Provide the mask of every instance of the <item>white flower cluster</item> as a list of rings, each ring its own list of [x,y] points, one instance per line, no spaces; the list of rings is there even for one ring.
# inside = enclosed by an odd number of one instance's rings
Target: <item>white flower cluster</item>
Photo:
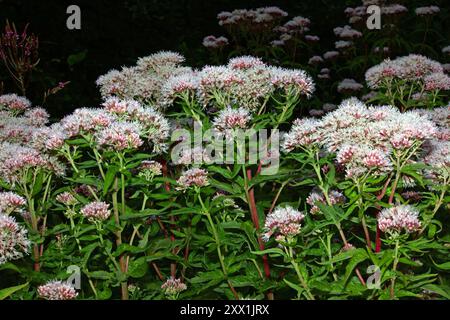
[[[280,207],[275,208],[272,212],[267,215],[264,227],[265,232],[263,236],[264,241],[268,241],[273,235],[276,241],[281,242],[286,242],[290,238],[294,237],[300,233],[301,225],[302,220],[304,219],[305,215],[297,210],[290,206]]]
[[[428,76],[432,74],[440,74],[444,78],[442,65],[439,63],[421,55],[411,54],[410,55],[397,58],[393,60],[388,59],[379,64],[368,69],[365,75],[366,81],[369,87],[375,89],[379,88],[384,81],[388,81],[391,79],[398,79],[406,81],[423,81]]]
[[[16,260],[22,258],[28,251],[30,244],[30,242],[27,237],[27,230],[21,226],[16,222],[15,218],[4,214],[0,212],[0,265],[1,265],[9,261]]]
[[[175,75],[179,75],[184,73],[191,72],[190,68],[181,66],[181,63],[184,62],[184,57],[177,53],[168,51],[162,51],[146,57],[142,57],[137,61],[137,65],[132,67],[123,67],[120,71],[116,70],[112,70],[98,78],[96,83],[100,87],[100,91],[103,97],[116,96],[122,99],[134,99],[143,102],[155,103],[159,99],[162,87],[168,78]]]
[[[351,178],[361,176],[369,171],[373,174],[382,174],[392,170],[391,155],[394,150],[401,152],[409,148],[414,144],[422,144],[433,139],[438,132],[436,125],[430,120],[428,116],[414,111],[402,113],[392,106],[374,106],[368,107],[354,97],[343,101],[337,109],[328,113],[321,119],[299,119],[295,120],[290,132],[286,134],[283,146],[287,153],[297,148],[307,149],[313,147],[324,147],[327,152],[335,153],[338,164],[345,166],[347,177]]]

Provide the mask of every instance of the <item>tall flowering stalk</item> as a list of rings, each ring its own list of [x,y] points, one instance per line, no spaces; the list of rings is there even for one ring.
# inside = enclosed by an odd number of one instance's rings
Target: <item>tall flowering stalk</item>
[[[30,78],[32,72],[39,62],[38,50],[39,46],[39,42],[38,37],[33,34],[30,35],[27,33],[28,23],[21,33],[18,32],[14,23],[10,24],[8,20],[3,33],[0,37],[0,58],[14,81],[18,87],[22,95],[26,96],[26,91]]]

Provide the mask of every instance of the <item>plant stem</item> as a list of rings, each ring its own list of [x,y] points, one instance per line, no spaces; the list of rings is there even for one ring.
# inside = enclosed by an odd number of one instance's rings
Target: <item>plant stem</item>
[[[119,230],[116,231],[116,244],[118,248],[122,243],[122,235],[119,212],[118,201],[118,178],[115,178],[114,185],[114,191],[112,196],[113,206],[114,217],[116,226]],[[129,300],[128,286],[127,281],[121,283],[121,292],[122,300]],[[126,273],[126,266],[124,257],[121,254],[120,261],[120,268],[121,272]]]
[[[394,259],[393,270],[394,274],[392,279],[391,280],[390,295],[391,299],[394,299],[395,297],[395,285],[396,275],[395,275],[399,259],[398,255],[399,247],[399,241],[397,238],[395,244]]]
[[[290,261],[296,272],[298,278],[301,284],[305,290],[306,292],[306,296],[308,300],[315,300],[315,299],[310,290],[300,270],[298,265],[295,261],[293,250],[290,246],[287,253],[290,258]]]
[[[219,236],[216,228],[211,216],[209,212],[205,206],[202,200],[200,193],[198,193],[198,199],[202,207],[203,211],[207,218],[213,233],[213,235],[215,239],[216,244],[217,252],[222,270],[229,287],[231,290],[236,300],[239,300],[239,297],[231,282],[228,278],[228,272],[224,262],[224,257],[221,251],[221,244]]]

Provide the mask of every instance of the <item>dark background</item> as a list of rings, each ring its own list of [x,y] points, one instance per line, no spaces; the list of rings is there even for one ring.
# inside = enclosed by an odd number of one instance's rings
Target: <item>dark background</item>
[[[96,106],[101,99],[95,84],[95,80],[110,69],[134,64],[138,57],[148,55],[159,50],[174,50],[186,55],[188,65],[199,66],[207,62],[207,54],[201,44],[203,37],[212,34],[218,36],[226,33],[217,23],[216,16],[219,11],[275,5],[288,12],[290,18],[299,14],[312,20],[311,33],[320,35],[322,43],[329,43],[331,47],[335,41],[333,27],[348,24],[343,10],[348,6],[360,5],[360,0],[267,1],[209,0],[124,0],[120,1],[92,0],[88,1],[78,0],[0,0],[0,25],[2,29],[7,19],[16,24],[20,31],[29,22],[29,31],[39,36],[41,61],[38,70],[34,75],[31,88],[27,95],[36,104],[40,103],[44,91],[62,81],[72,81],[65,89],[47,101],[46,107],[54,117],[68,113],[77,107]],[[81,7],[81,30],[70,30],[66,29],[67,8],[71,3]],[[5,85],[5,93],[15,91],[4,69],[0,69],[0,79]],[[442,6],[449,5],[449,0],[433,1]]]

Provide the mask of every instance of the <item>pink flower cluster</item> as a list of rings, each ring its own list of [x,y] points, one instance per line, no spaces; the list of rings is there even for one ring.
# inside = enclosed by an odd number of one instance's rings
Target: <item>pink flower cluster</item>
[[[416,15],[421,16],[425,16],[434,15],[440,12],[440,8],[437,6],[426,6],[424,7],[419,7],[415,9],[415,11]]]
[[[5,110],[10,111],[14,113],[22,112],[31,107],[31,102],[25,97],[19,96],[15,94],[6,94],[0,96],[0,110]]]
[[[28,169],[41,169],[53,172],[57,175],[63,175],[65,171],[64,167],[57,159],[41,153],[35,149],[15,144],[5,142],[5,143],[0,144],[0,178],[2,178],[6,181],[13,183],[21,179],[23,173]]]
[[[0,265],[1,265],[9,261],[16,260],[22,258],[28,251],[29,245],[30,247],[30,242],[27,237],[27,230],[19,225],[13,217],[0,213]]]
[[[215,119],[214,119],[212,124],[215,132],[228,138],[232,138],[235,131],[235,129],[245,129],[251,120],[250,112],[246,109],[241,107],[236,109],[229,107],[227,109],[221,110]]]
[[[109,204],[108,204],[104,202],[96,201],[88,204],[84,206],[81,210],[81,214],[90,221],[95,222],[101,222],[106,220],[110,217],[111,213],[109,209]]]
[[[324,193],[320,191],[312,191],[306,200],[306,203],[311,206],[310,213],[313,214],[320,212],[320,208],[317,205],[317,203],[328,204],[325,197]],[[344,203],[346,200],[345,196],[340,192],[335,190],[332,190],[328,192],[328,198],[330,202],[331,205],[340,204]]]
[[[182,283],[180,279],[176,279],[172,277],[165,282],[161,285],[161,289],[162,289],[165,295],[171,296],[175,296],[177,295],[183,291],[187,290],[187,288],[186,284]]]
[[[363,89],[363,85],[357,82],[353,79],[344,79],[339,83],[337,87],[337,91],[341,93],[352,93],[360,91]]]
[[[48,300],[71,300],[75,299],[78,295],[75,289],[71,284],[67,282],[57,281],[51,281],[43,285],[39,286],[37,290],[39,297]]]
[[[67,116],[62,119],[60,123],[62,129],[67,136],[69,138],[77,136],[81,134],[94,133],[99,130],[109,127],[115,120],[115,116],[114,116],[105,110],[101,109],[87,108],[79,108],[74,111],[73,114]]]
[[[410,55],[397,58],[393,60],[388,59],[379,64],[368,69],[365,75],[366,81],[369,87],[373,89],[377,89],[387,81],[394,79],[398,79],[408,81],[423,81],[425,77],[435,74],[443,74],[443,69],[440,63],[420,55],[414,54],[410,54]]]
[[[260,25],[271,24],[279,19],[288,15],[286,12],[275,6],[265,7],[247,10],[245,9],[237,9],[230,12],[220,12],[217,16],[218,21],[220,26],[231,26],[250,27],[253,25]]]
[[[377,219],[380,230],[384,232],[395,233],[399,233],[403,231],[410,233],[419,230],[421,224],[418,218],[419,212],[416,208],[410,205],[398,205],[393,207],[384,209],[380,212]]]
[[[368,107],[354,97],[343,101],[337,109],[328,113],[321,119],[299,119],[295,120],[290,132],[285,136],[284,149],[289,152],[297,148],[303,148],[311,146],[324,146],[328,152],[336,153],[336,159],[339,164],[345,167],[348,177],[358,177],[370,171],[374,174],[383,174],[392,170],[392,164],[390,158],[394,149],[402,152],[415,144],[421,144],[434,138],[438,131],[436,125],[425,115],[414,111],[402,113],[392,106],[374,106]]]
[[[229,43],[227,38],[223,36],[217,37],[210,35],[211,36],[207,36],[204,38],[202,43],[204,47],[211,49],[217,49],[221,48],[225,46]]]
[[[354,29],[350,26],[347,25],[343,27],[337,27],[333,29],[335,35],[343,39],[348,39],[346,40],[358,38],[362,37],[362,33],[359,31]]]
[[[25,199],[22,197],[13,192],[0,192],[0,214],[11,214],[11,213],[16,211],[25,205],[26,203]]]
[[[290,206],[284,207],[278,207],[272,212],[267,215],[264,227],[265,232],[263,235],[264,240],[267,241],[273,236],[275,236],[275,240],[279,242],[284,242],[290,238],[294,237],[300,233],[301,225],[301,221],[304,219],[305,215],[297,210]]]
[[[284,138],[283,149],[288,152],[292,151],[296,148],[307,148],[315,145],[322,142],[323,138],[321,130],[321,122],[318,120],[310,118],[306,118],[302,119],[296,119],[293,123],[291,130],[286,134]]]
[[[143,143],[140,137],[142,128],[136,123],[128,122],[115,122],[108,127],[100,131],[96,135],[97,143],[102,147],[107,149],[111,149],[115,151],[120,151],[139,148]]]
[[[78,201],[71,192],[64,192],[62,193],[61,193],[56,196],[56,200],[61,203],[67,206],[72,206],[78,203]]]
[[[161,51],[149,56],[139,58],[136,66],[128,67],[124,67],[120,70],[112,70],[98,78],[96,83],[100,88],[100,92],[104,98],[111,96],[116,96],[121,99],[132,99],[147,103],[151,103],[156,107],[163,107],[157,103],[160,99],[161,89],[169,77],[192,72],[191,68],[180,66],[184,61],[184,57],[177,53],[168,51]]]
[[[188,189],[192,187],[203,187],[208,185],[209,184],[208,179],[208,173],[206,170],[197,168],[193,168],[184,172],[181,176],[177,181],[178,186],[176,190],[181,190],[183,191]]]

